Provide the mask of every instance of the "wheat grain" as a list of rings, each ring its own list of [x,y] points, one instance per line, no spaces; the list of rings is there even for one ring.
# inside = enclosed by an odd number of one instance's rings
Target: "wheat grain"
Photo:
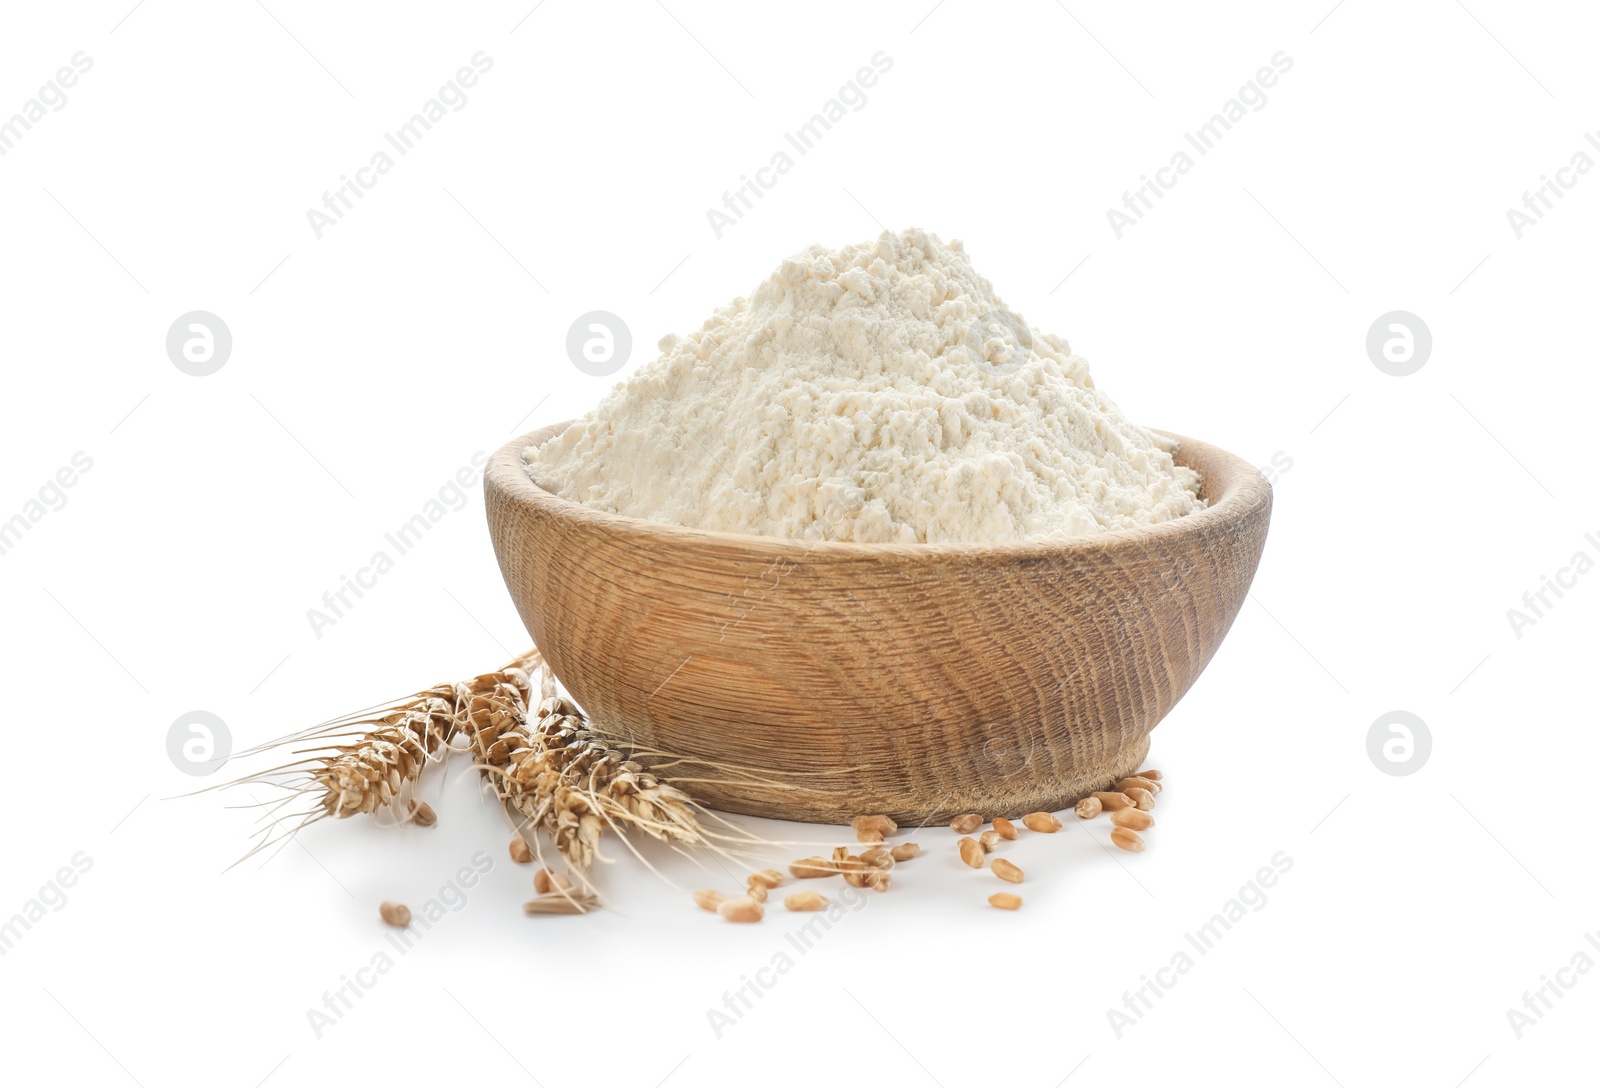
[[[792,863],[789,867],[791,874],[800,879],[826,878],[837,874],[841,871],[835,863],[820,857],[811,857]]]
[[[991,864],[991,871],[1002,880],[1016,884],[1024,883],[1024,875],[1022,870],[1011,862],[1003,858],[997,858]]]
[[[1154,820],[1150,813],[1136,808],[1129,808],[1110,814],[1110,822],[1115,826],[1137,831],[1144,830],[1154,826]]]
[[[1061,829],[1062,824],[1053,814],[1041,811],[1030,813],[1022,817],[1023,824],[1029,829],[1039,833],[1055,833]]]
[[[825,909],[828,904],[828,899],[819,893],[811,891],[801,891],[786,896],[783,902],[786,909],[790,911],[817,911]]]
[[[750,923],[762,921],[764,914],[764,907],[762,903],[747,897],[736,899],[726,899],[718,905],[717,912],[724,920],[735,923]]]
[[[898,829],[896,822],[891,818],[885,815],[863,815],[853,818],[852,827],[858,834],[867,833],[876,833],[882,838],[894,835]],[[869,841],[863,839],[859,841]]]
[[[1110,836],[1112,843],[1124,850],[1135,852],[1142,852],[1145,848],[1145,842],[1136,831],[1121,827],[1113,827]]]
[[[883,870],[889,870],[894,867],[895,861],[891,850],[879,847],[862,852],[860,856],[862,861],[872,868]]]

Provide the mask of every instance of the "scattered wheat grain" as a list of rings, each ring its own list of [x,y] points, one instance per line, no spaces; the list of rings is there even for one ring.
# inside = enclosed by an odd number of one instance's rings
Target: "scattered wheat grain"
[[[1021,818],[1025,827],[1039,833],[1055,833],[1061,829],[1062,824],[1053,814],[1044,812],[1032,812]]]
[[[1024,881],[1023,871],[1013,863],[1003,858],[997,858],[991,864],[991,871],[999,878],[1010,883],[1019,884]]]
[[[836,865],[826,859],[819,857],[811,857],[792,863],[789,868],[792,875],[800,879],[809,879],[831,877],[840,871]]]
[[[852,827],[858,834],[876,832],[880,837],[879,841],[895,834],[898,829],[896,822],[891,818],[885,815],[864,815],[855,817],[852,823]],[[863,839],[859,841],[869,841]]]
[[[718,905],[717,912],[726,921],[736,923],[749,923],[761,921],[764,916],[764,907],[762,903],[749,897],[734,899],[726,899]]]
[[[533,883],[535,892],[540,895],[570,889],[572,885],[569,879],[546,868],[541,868],[535,872]]]
[[[1110,838],[1114,844],[1122,849],[1133,852],[1142,852],[1145,848],[1145,842],[1136,831],[1122,827],[1115,827],[1111,832]]]
[[[828,899],[822,894],[811,891],[801,891],[786,896],[783,902],[786,909],[790,911],[817,911],[825,909],[828,904]]]
[[[893,868],[895,861],[891,850],[879,847],[865,851],[860,855],[863,862],[873,869],[888,870]]]

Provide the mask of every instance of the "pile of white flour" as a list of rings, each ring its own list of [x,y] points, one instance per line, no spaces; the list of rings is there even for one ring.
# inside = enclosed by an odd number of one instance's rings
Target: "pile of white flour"
[[[595,410],[526,457],[531,478],[555,494],[607,511],[690,527],[795,539],[867,542],[995,542],[1047,536],[1076,536],[1161,522],[1201,509],[1198,474],[1173,463],[1170,445],[1127,419],[1097,387],[1063,338],[1029,329],[974,271],[961,244],[910,229],[836,252],[815,246],[788,260],[750,295],[716,311],[697,333],[661,340],[661,356],[612,390]]]

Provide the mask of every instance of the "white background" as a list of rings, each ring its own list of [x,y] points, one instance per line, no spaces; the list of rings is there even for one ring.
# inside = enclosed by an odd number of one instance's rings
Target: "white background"
[[[1192,5],[917,0],[914,4],[498,3],[459,6],[121,2],[6,6],[0,38],[0,118],[19,108],[80,50],[94,67],[0,159],[0,309],[5,377],[0,520],[16,515],[78,451],[94,464],[0,561],[11,746],[0,920],[22,910],[80,852],[93,866],[0,959],[4,1063],[52,1082],[212,1085],[389,1083],[932,1083],[1527,1084],[1587,1070],[1600,978],[1585,975],[1519,1039],[1506,1015],[1600,930],[1588,784],[1597,757],[1590,675],[1600,575],[1586,576],[1519,638],[1506,614],[1600,532],[1593,482],[1594,262],[1600,176],[1586,175],[1520,240],[1505,217],[1599,125],[1592,11],[1498,0]],[[824,939],[719,1038],[706,1013],[783,949],[795,915],[737,928],[692,908],[686,889],[733,879],[667,863],[673,889],[625,857],[598,875],[610,909],[587,919],[524,918],[530,873],[505,858],[506,823],[460,762],[426,786],[440,826],[382,831],[364,820],[320,824],[269,864],[234,868],[252,825],[241,794],[164,799],[210,782],[179,774],[165,752],[167,726],[190,709],[220,714],[240,748],[384,698],[492,668],[527,643],[491,555],[477,489],[321,638],[306,616],[479,451],[588,409],[610,384],[570,365],[564,337],[577,314],[608,309],[633,329],[633,367],[812,241],[840,246],[909,224],[961,239],[1011,307],[1071,341],[1134,419],[1207,439],[1278,472],[1272,533],[1250,600],[1209,670],[1154,736],[1151,761],[1169,776],[1145,855],[1107,854],[1104,822],[1014,844],[1027,906],[1011,915],[984,906],[995,880],[960,867],[949,830],[920,833],[927,855]],[[386,945],[379,900],[426,901],[481,849],[493,871],[320,1038],[306,1014]],[[305,215],[481,49],[494,64],[454,111],[319,240]],[[1119,240],[1105,215],[1281,50],[1295,63],[1253,112]],[[893,69],[721,240],[705,215],[880,50]],[[1280,850],[1294,867],[1120,1039],[1106,1016]],[[167,327],[193,309],[214,312],[232,329],[232,357],[210,378],[181,374],[165,355]],[[1366,356],[1368,326],[1392,309],[1422,316],[1435,344],[1420,373],[1390,378]],[[1367,758],[1367,727],[1396,708],[1428,722],[1434,751],[1414,776],[1384,775]],[[760,824],[770,838],[814,837],[818,829]]]

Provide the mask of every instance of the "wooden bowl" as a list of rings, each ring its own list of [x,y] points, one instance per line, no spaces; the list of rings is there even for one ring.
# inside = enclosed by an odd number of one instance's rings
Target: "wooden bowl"
[[[698,800],[718,809],[770,817],[838,824],[858,814],[886,813],[903,822],[943,821],[966,811],[990,816],[1059,810],[1141,768],[1149,733],[1192,685],[1219,645],[1245,599],[1267,536],[1272,488],[1254,466],[1216,447],[1182,437],[1175,460],[1200,472],[1207,509],[1159,525],[1089,537],[980,546],[816,543],[690,529],[602,512],[555,496],[532,483],[522,453],[563,431],[560,423],[514,440],[496,452],[485,473],[488,520],[502,573],[524,623],[561,681],[599,729],[626,745],[685,758],[674,770]]]

